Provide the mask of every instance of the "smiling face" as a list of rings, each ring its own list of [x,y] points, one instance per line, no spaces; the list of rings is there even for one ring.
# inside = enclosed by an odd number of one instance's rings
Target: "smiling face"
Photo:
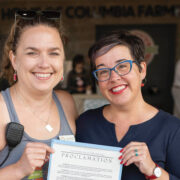
[[[146,65],[143,61],[141,64],[142,69],[141,73],[136,63],[132,63],[132,67],[131,71],[127,74],[123,76],[119,76],[116,72],[112,71],[111,72],[111,76],[109,80],[102,82],[98,82],[99,88],[104,97],[108,99],[112,105],[113,104],[119,105],[121,106],[130,104],[137,100],[139,101],[142,97],[141,90],[141,83],[144,78],[145,78],[146,72]],[[109,50],[107,53],[97,58],[96,58],[95,62],[96,66],[96,69],[107,68],[111,68],[113,67],[120,62],[121,59],[126,60],[134,60],[131,55],[129,50],[126,46],[120,45],[118,45]]]
[[[13,54],[11,50],[10,54],[10,58],[13,66],[16,71],[17,71],[18,81],[17,83],[22,87],[26,87],[35,89],[41,91],[47,90],[51,90],[60,80],[63,75],[64,51],[62,42],[60,36],[58,32],[55,28],[49,27],[45,25],[36,25],[38,26],[29,27],[25,28],[21,36],[17,46],[16,54]]]

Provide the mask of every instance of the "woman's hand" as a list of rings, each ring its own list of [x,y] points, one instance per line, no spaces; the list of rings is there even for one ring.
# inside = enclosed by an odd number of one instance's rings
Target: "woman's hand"
[[[27,143],[26,148],[25,146],[24,152],[20,159],[16,164],[17,168],[22,176],[23,177],[27,176],[28,175],[32,174],[37,167],[42,167],[45,162],[48,161],[50,153],[52,153],[55,151],[52,148],[45,144],[36,142],[30,142],[32,143]]]
[[[120,156],[121,164],[125,164],[123,165],[127,166],[133,163],[138,167],[141,172],[142,173],[146,175],[151,176],[155,167],[155,163],[153,162],[147,146],[146,143],[140,142],[131,142],[123,148],[122,152],[122,156]]]

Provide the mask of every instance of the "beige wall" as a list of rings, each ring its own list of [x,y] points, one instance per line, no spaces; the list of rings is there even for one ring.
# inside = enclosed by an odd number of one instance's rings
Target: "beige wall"
[[[87,55],[88,49],[95,40],[95,29],[96,25],[121,24],[177,24],[176,45],[176,59],[180,58],[180,1],[178,0],[48,0],[10,0],[0,0],[0,37],[4,37],[7,35],[10,25],[14,21],[13,12],[16,8],[36,8],[45,9],[50,7],[54,9],[61,7],[63,19],[68,32],[69,37],[69,41],[66,50],[67,59],[71,59],[75,54],[80,53]],[[115,17],[111,14],[107,14],[103,18],[99,12],[99,9],[103,7],[107,9],[111,7],[117,8],[114,12],[119,13],[121,11],[122,15],[115,14],[119,17]],[[162,14],[158,15],[155,12],[155,8],[170,8],[174,6],[176,7],[176,11],[178,15],[174,15],[166,11],[163,15],[163,10],[160,11]],[[132,16],[127,16],[123,13],[123,9],[127,10],[129,7],[129,12],[133,12],[135,14]],[[150,10],[153,10],[153,14],[145,16],[146,13],[150,12]],[[138,13],[141,6],[142,13],[139,16]],[[68,17],[68,13],[71,17]],[[0,44],[2,47],[2,41]]]

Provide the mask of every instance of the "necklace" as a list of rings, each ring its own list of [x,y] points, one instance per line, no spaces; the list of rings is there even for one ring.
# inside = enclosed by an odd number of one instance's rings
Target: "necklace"
[[[23,106],[24,107],[25,107],[26,111],[27,111],[31,114],[38,120],[40,119],[41,120],[45,123],[45,128],[48,132],[52,132],[53,131],[53,127],[49,124],[49,120],[51,112],[51,110],[53,105],[53,101],[51,98],[51,103],[50,103],[48,115],[47,120],[42,119],[40,116],[38,117],[35,112],[36,111],[33,111],[27,101],[26,103],[24,99],[26,99],[21,95],[22,97],[19,96],[17,92],[16,87],[14,87],[15,92],[16,96]],[[26,106],[24,106],[25,104]],[[41,114],[40,112],[39,114]]]

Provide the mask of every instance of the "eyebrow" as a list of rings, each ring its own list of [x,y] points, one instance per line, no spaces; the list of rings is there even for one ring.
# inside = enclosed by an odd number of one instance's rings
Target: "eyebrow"
[[[54,48],[49,48],[49,50],[53,51],[57,50],[62,51],[59,47],[52,47]]]
[[[100,64],[95,67],[97,68],[102,66],[106,66],[104,64]]]
[[[126,60],[128,59],[118,59],[120,60],[116,60],[115,63],[118,63]],[[102,66],[105,66],[105,64],[100,64],[95,67],[98,68]]]
[[[28,47],[23,50],[37,50],[37,48],[32,47]]]
[[[120,59],[115,62],[118,63],[129,59]]]
[[[57,50],[62,51],[59,47],[51,47],[53,48],[49,48],[48,50],[53,51]],[[38,51],[38,48],[32,47],[28,47],[24,49],[27,50],[31,50]]]

